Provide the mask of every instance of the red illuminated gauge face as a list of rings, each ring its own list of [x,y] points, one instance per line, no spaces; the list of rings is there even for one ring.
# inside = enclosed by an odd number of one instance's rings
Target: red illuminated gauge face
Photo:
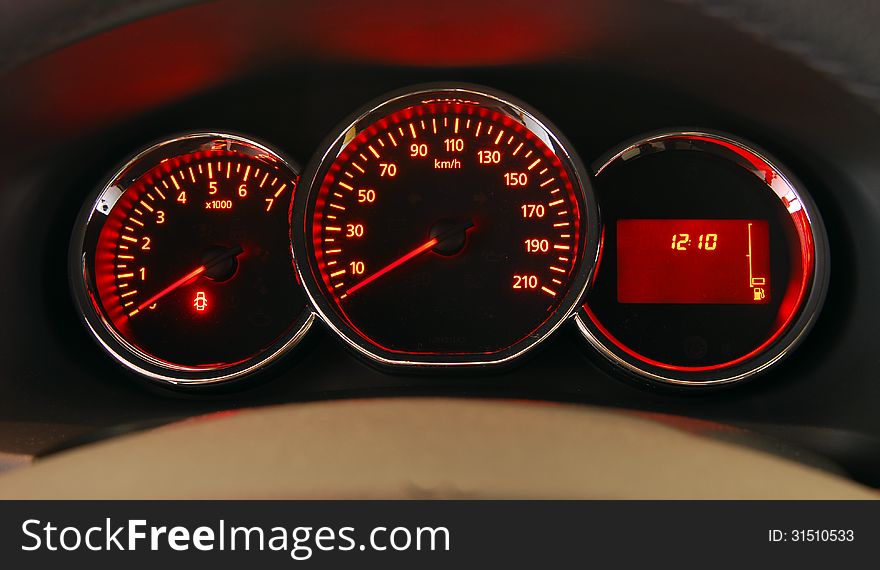
[[[680,386],[718,386],[743,380],[767,369],[791,351],[812,324],[822,303],[827,285],[827,246],[824,230],[810,198],[789,174],[748,144],[719,133],[662,133],[627,144],[598,163],[596,183],[605,221],[602,258],[593,287],[576,319],[586,338],[618,368],[645,380]]]
[[[333,141],[322,160],[311,165],[302,179],[309,190],[296,200],[294,214],[294,248],[305,286],[321,316],[353,347],[376,362],[385,364],[427,366],[496,364],[509,361],[539,343],[569,315],[585,288],[597,251],[597,214],[588,182],[570,148],[532,112],[502,96],[466,87],[418,90],[390,98],[360,115]]]
[[[118,173],[85,208],[73,238],[71,268],[74,293],[86,322],[101,344],[125,366],[152,380],[180,386],[223,382],[255,371],[297,343],[313,319],[297,283],[289,245],[288,212],[298,173],[275,153],[253,142],[232,135],[196,134],[161,143],[141,153]]]

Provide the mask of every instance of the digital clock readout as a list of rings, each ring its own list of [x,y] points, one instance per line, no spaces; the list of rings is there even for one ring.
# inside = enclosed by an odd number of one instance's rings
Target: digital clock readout
[[[624,303],[671,304],[764,304],[770,301],[770,260],[768,222],[760,220],[668,220],[622,219],[617,222],[617,240],[618,302]]]

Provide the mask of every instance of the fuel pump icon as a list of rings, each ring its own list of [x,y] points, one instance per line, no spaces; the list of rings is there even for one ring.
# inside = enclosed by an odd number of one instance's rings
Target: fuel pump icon
[[[767,281],[765,277],[750,277],[750,284],[753,288],[753,299],[756,303],[764,300],[766,296],[765,289],[766,281]]]

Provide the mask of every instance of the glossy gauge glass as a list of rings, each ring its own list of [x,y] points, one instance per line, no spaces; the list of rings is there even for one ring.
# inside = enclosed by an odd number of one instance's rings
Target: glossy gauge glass
[[[295,256],[304,285],[320,316],[352,347],[375,362],[388,365],[425,367],[494,365],[507,362],[536,346],[570,315],[584,291],[598,251],[598,214],[587,176],[569,144],[534,111],[509,97],[480,87],[442,85],[411,89],[382,99],[347,121],[303,175],[303,192],[296,198],[292,224]]]
[[[800,183],[765,152],[736,137],[716,132],[659,132],[625,144],[597,163],[595,182],[605,221],[601,261],[594,284],[576,320],[586,339],[619,369],[638,378],[673,386],[717,386],[741,381],[768,369],[793,350],[814,322],[823,301],[828,282],[828,248],[823,225],[814,204]]]
[[[121,168],[84,207],[74,231],[71,248],[71,278],[75,300],[87,326],[103,348],[122,364],[147,379],[168,385],[185,386],[223,383],[248,375],[278,358],[300,340],[314,319],[295,275],[289,244],[288,214],[298,175],[296,167],[268,147],[242,137],[228,134],[196,133],[161,142],[141,152]]]

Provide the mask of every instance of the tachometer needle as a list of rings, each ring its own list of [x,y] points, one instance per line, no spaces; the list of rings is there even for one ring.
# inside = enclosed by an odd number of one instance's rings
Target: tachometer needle
[[[412,250],[361,281],[344,292],[349,295],[423,253],[433,248],[438,244],[450,236],[460,232],[465,232],[474,227],[473,221],[468,221],[457,227],[451,229],[438,235]]]
[[[200,276],[212,267],[232,257],[236,257],[243,252],[242,246],[237,246],[210,260],[206,263],[198,267],[172,283],[139,305],[136,310],[140,311],[143,310],[175,290]]]

